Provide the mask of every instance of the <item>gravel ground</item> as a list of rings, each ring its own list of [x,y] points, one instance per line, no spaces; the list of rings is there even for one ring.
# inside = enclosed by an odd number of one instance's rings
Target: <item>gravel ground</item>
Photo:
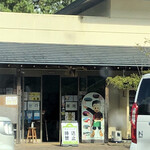
[[[95,143],[81,143],[77,146],[79,147],[71,147],[73,146],[66,147],[59,146],[61,145],[58,143],[37,143],[31,144],[33,143],[29,143],[27,144],[16,144],[15,146],[15,150],[62,150],[66,149],[71,150],[129,150],[130,143],[109,143],[105,144]]]

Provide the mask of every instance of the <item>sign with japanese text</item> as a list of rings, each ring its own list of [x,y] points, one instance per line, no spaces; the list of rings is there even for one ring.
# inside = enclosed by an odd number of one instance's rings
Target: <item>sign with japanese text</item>
[[[78,123],[76,122],[69,122],[71,123],[66,122],[62,122],[61,124],[62,130],[62,146],[72,146],[70,145],[75,146],[77,146],[79,143],[78,127]]]
[[[16,96],[6,96],[6,105],[17,105],[18,103],[18,97]]]

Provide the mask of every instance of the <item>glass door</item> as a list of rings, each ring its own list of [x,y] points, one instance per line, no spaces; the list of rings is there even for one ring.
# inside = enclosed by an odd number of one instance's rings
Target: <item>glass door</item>
[[[31,127],[31,123],[34,127],[36,127],[37,138],[39,139],[42,137],[40,137],[41,119],[41,86],[41,77],[24,77],[23,86],[23,110],[22,115],[24,116],[23,119],[23,129],[24,133],[23,134],[25,140],[27,137],[28,128]]]

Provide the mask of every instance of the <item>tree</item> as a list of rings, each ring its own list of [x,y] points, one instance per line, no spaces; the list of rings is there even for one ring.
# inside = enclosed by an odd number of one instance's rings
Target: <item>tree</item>
[[[0,0],[0,11],[3,12],[23,12],[30,13],[34,12],[34,6],[32,0]]]
[[[146,38],[144,40],[144,45],[142,47],[140,44],[136,44],[138,49],[147,56],[148,56],[149,59],[150,57],[150,47],[149,49],[150,43],[150,39]]]
[[[38,3],[42,13],[46,14],[50,13],[51,14],[55,13],[60,10],[62,9],[74,1],[75,0],[39,0],[39,2]]]
[[[50,14],[48,13],[52,14],[60,10],[68,5],[74,1],[76,0],[0,0],[0,11],[3,12],[14,12],[31,13],[37,13]]]
[[[13,12],[20,12],[33,13],[34,11],[34,6],[31,0],[22,0],[18,3],[16,3],[16,4],[13,8]]]
[[[134,89],[136,90],[137,88],[141,77],[139,75],[135,74],[131,74],[130,76],[125,76],[127,77],[123,76],[125,77],[122,76],[108,77],[106,80],[107,85],[111,85],[115,87],[115,88],[122,89]]]

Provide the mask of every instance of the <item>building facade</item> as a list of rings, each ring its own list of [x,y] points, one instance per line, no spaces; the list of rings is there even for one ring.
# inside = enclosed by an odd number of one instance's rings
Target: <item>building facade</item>
[[[37,129],[37,136],[40,141],[60,141],[61,125],[61,120],[67,120],[67,117],[71,115],[73,120],[77,120],[79,124],[80,139],[82,142],[82,121],[81,117],[82,111],[82,101],[85,95],[91,92],[97,92],[105,99],[104,112],[103,116],[104,120],[104,141],[108,141],[108,138],[111,138],[111,131],[116,130],[121,130],[124,139],[130,139],[130,125],[129,121],[130,101],[134,96],[134,91],[121,91],[112,87],[106,87],[106,78],[109,76],[124,75],[126,76],[132,73],[137,73],[140,67],[146,70],[149,68],[150,62],[149,57],[139,50],[135,44],[143,44],[145,38],[149,38],[150,25],[148,9],[148,5],[149,1],[131,0],[133,1],[121,1],[113,0],[111,1],[103,1],[94,5],[82,12],[77,16],[71,15],[53,15],[6,13],[0,13],[0,36],[0,51],[0,55],[1,95],[1,107],[7,109],[7,113],[1,110],[1,115],[6,115],[12,119],[16,129],[16,138],[18,142],[22,140],[26,139],[28,126],[29,127],[33,121]],[[67,96],[73,97],[73,103],[68,103],[75,106],[74,110],[62,110],[67,106],[63,99]],[[10,111],[17,115],[17,119],[10,115]],[[121,10],[121,6],[131,6],[129,7],[123,7]],[[92,12],[96,13],[92,17]],[[132,3],[135,5],[128,5]]]

